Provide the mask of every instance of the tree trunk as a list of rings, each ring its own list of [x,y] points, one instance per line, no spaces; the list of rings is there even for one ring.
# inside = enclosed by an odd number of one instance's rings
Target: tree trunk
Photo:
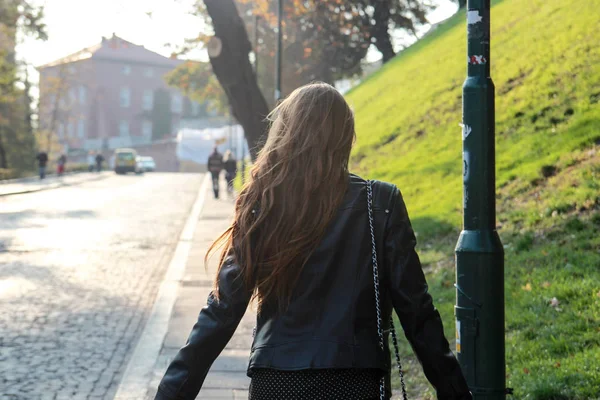
[[[5,129],[1,125],[0,128],[0,168],[4,168],[4,169],[8,168],[6,153],[3,141],[3,132],[1,132]]]
[[[467,3],[467,0],[458,0],[459,8],[465,8]]]
[[[244,24],[239,15],[233,0],[204,0],[207,11],[212,20],[215,34],[222,42],[222,49],[219,55],[210,59],[213,70],[229,101],[234,116],[243,128],[252,159],[255,159],[266,138],[268,123],[265,119],[269,112],[268,104],[258,86],[255,74],[249,60],[249,54],[252,49]]]
[[[380,0],[375,2],[373,17],[375,23],[372,27],[372,36],[375,40],[375,45],[382,55],[383,63],[385,63],[394,57],[396,54],[394,50],[389,32],[390,16],[390,0]]]
[[[29,80],[28,70],[28,66],[26,64],[25,69],[25,79],[24,86],[25,86],[23,99],[24,101],[24,113],[25,133],[28,138],[33,138],[34,134],[33,129],[33,114],[31,106],[32,101],[31,94],[31,84]]]

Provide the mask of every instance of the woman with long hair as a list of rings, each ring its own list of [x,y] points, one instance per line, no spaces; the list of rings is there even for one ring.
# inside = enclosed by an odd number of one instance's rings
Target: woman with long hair
[[[223,247],[214,288],[188,339],[168,368],[160,384],[156,399],[195,399],[213,362],[229,341],[252,299],[257,300],[257,320],[248,368],[251,379],[249,398],[274,400],[317,399],[364,400],[389,399],[391,395],[390,374],[392,364],[388,342],[392,309],[398,314],[402,327],[439,399],[471,399],[465,379],[444,335],[440,316],[433,304],[415,247],[416,241],[400,191],[393,184],[367,181],[348,172],[349,157],[355,136],[353,113],[341,94],[330,85],[319,83],[298,88],[272,112],[268,138],[252,169],[249,181],[237,197],[233,223],[210,248],[207,256]]]

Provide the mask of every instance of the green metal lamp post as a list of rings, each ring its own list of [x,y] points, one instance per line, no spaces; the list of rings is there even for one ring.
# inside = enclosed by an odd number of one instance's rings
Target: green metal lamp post
[[[495,89],[490,74],[490,0],[467,0],[468,51],[468,75],[463,87],[463,205],[464,209],[463,230],[456,246],[456,348],[459,361],[475,399],[495,400],[504,399],[507,394],[505,372],[504,301],[504,254],[502,245],[496,230],[495,197]]]

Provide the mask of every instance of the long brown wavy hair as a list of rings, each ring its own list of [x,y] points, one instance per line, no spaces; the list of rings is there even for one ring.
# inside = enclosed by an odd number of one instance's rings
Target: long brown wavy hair
[[[251,170],[249,181],[243,188],[237,198],[233,223],[209,248],[205,261],[218,248],[223,247],[219,269],[228,255],[233,253],[247,289],[252,290],[260,308],[265,304],[274,305],[281,311],[289,304],[294,287],[306,262],[319,243],[327,227],[344,197],[348,184],[348,162],[355,135],[353,113],[341,94],[332,86],[322,83],[315,83],[298,88],[275,108],[269,116],[271,124],[267,140]],[[218,297],[218,272],[215,290]]]

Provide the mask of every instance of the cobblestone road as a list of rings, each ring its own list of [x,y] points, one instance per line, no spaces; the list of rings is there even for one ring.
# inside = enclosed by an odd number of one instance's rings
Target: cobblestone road
[[[165,174],[147,174],[143,176],[117,176],[76,186],[29,194],[0,198],[0,398],[4,400],[69,399],[112,399],[119,381],[153,301],[180,232],[198,191],[201,181],[201,175]]]

